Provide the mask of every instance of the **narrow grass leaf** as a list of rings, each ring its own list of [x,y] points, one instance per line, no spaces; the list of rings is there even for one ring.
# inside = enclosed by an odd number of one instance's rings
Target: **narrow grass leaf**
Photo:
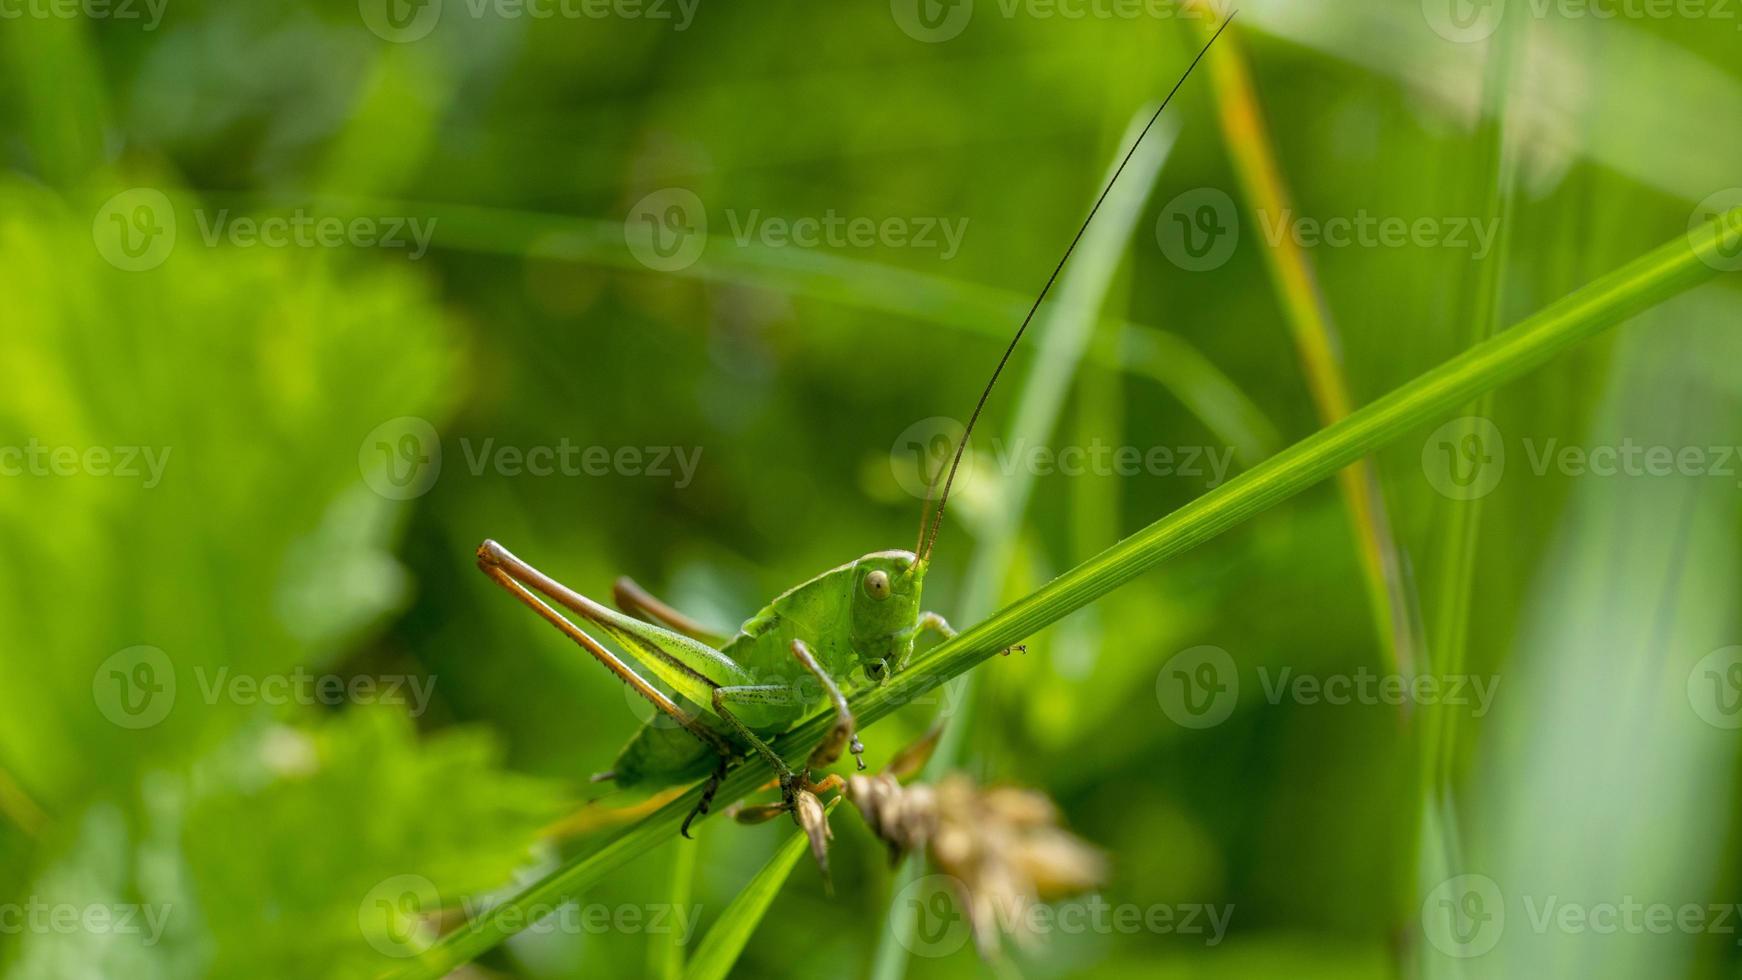
[[[801,858],[807,853],[809,840],[802,830],[791,835],[728,906],[706,935],[690,960],[684,980],[724,980],[729,974],[781,888]],[[831,813],[839,802],[838,798],[827,805]]]

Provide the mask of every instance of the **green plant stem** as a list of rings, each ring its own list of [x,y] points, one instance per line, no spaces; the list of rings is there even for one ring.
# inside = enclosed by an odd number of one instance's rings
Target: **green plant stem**
[[[1543,363],[1572,346],[1714,276],[1720,248],[1742,248],[1742,208],[1737,208],[1606,276],[1278,454],[1121,541],[936,648],[930,655],[879,687],[854,692],[850,703],[862,729],[1171,557],[1181,554],[1317,483],[1414,428],[1437,421],[1469,400]],[[527,908],[552,907],[580,893],[611,870],[672,837],[701,794],[699,785],[649,816],[451,933],[416,957],[404,961],[391,975],[436,980],[527,926]],[[757,790],[769,780],[770,768],[753,758],[736,767],[718,789],[715,812]],[[800,758],[818,743],[835,723],[831,713],[810,718],[774,741],[774,748],[785,758]]]

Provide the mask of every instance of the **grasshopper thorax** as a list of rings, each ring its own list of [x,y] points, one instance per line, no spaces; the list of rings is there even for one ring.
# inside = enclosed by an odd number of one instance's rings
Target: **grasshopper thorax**
[[[919,560],[913,552],[895,550],[872,553],[855,561],[852,566],[852,648],[860,659],[860,665],[871,680],[880,681],[901,668],[912,652],[915,628],[919,618],[922,588],[927,563]]]

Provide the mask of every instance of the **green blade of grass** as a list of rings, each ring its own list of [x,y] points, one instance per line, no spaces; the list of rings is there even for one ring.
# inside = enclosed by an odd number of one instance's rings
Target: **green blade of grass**
[[[671,908],[680,909],[689,907],[693,890],[698,848],[697,841],[681,840],[673,850],[668,899]],[[666,980],[679,980],[685,969],[685,937],[676,934],[660,935],[649,933],[649,976]]]
[[[728,906],[703,939],[690,961],[684,980],[722,980],[728,975],[782,886],[800,859],[808,850],[808,838],[802,830],[791,835]],[[832,813],[839,801],[838,797],[827,805],[827,812]]]
[[[1466,344],[1487,341],[1502,321],[1505,274],[1513,235],[1513,214],[1518,158],[1512,144],[1509,96],[1525,28],[1517,10],[1502,12],[1502,28],[1491,43],[1484,72],[1483,113],[1478,124],[1479,172],[1487,176],[1479,190],[1481,214],[1496,225],[1494,251],[1478,261],[1465,302]],[[1455,797],[1456,782],[1453,768],[1460,717],[1442,705],[1423,706],[1417,738],[1421,761],[1416,857],[1398,914],[1400,918],[1413,914],[1426,892],[1461,868],[1464,843]],[[1437,620],[1426,649],[1427,668],[1441,677],[1463,675],[1483,499],[1442,501],[1439,535],[1441,556],[1435,612]],[[1400,949],[1399,970],[1417,969],[1423,976],[1436,976],[1440,963],[1419,946],[1416,950]],[[1460,410],[1465,417],[1489,417],[1495,399],[1491,390]],[[1474,431],[1473,423],[1465,422],[1457,438]]]
[[[1416,427],[1439,421],[1459,406],[1545,362],[1574,345],[1716,275],[1716,256],[1742,247],[1742,208],[1736,208],[1613,272],[1276,455],[1128,537],[948,641],[880,687],[856,691],[849,700],[862,729],[1166,560],[1210,539],[1323,480]],[[527,909],[554,907],[630,859],[672,838],[701,795],[699,786],[476,918],[401,965],[394,975],[435,980],[529,925]],[[797,759],[819,743],[835,722],[832,714],[818,714],[773,741],[776,752]],[[771,771],[753,758],[736,767],[717,790],[715,811],[764,785]]]
[[[1517,154],[1510,144],[1508,94],[1525,25],[1513,14],[1495,37],[1486,70],[1483,101],[1485,108],[1477,134],[1484,172],[1492,176],[1484,188],[1483,214],[1497,229],[1493,251],[1478,263],[1469,302],[1467,342],[1478,343],[1490,337],[1501,321],[1506,267],[1511,248],[1515,186],[1518,164]],[[1441,554],[1436,623],[1431,649],[1435,669],[1442,677],[1464,673],[1478,538],[1484,501],[1480,498],[1443,502],[1441,528]],[[1456,742],[1457,714],[1440,705],[1426,709],[1423,778],[1433,782],[1435,792],[1450,792]],[[1487,418],[1493,411],[1493,394],[1488,392],[1464,408],[1465,416]],[[1456,438],[1473,432],[1473,423],[1464,423]]]

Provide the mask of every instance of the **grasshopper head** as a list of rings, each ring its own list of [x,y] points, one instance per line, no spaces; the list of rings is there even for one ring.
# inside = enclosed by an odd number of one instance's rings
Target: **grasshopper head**
[[[874,681],[882,681],[901,667],[913,650],[914,626],[919,617],[922,587],[927,564],[908,551],[885,551],[864,556],[853,563],[852,645],[868,678]]]

